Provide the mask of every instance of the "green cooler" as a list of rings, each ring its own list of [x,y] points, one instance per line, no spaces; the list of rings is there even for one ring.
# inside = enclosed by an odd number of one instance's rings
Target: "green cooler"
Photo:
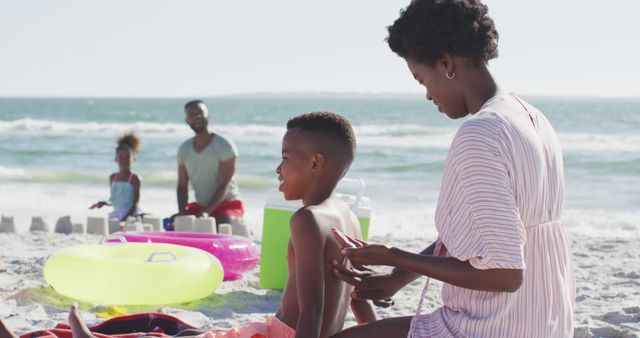
[[[283,290],[288,277],[288,272],[286,256],[290,232],[289,220],[295,211],[302,207],[301,201],[286,201],[282,193],[275,189],[270,189],[267,194],[264,212],[260,267],[260,288]],[[364,182],[360,179],[342,179],[339,189],[343,184],[342,182],[358,183],[359,188],[356,194],[335,193],[335,196],[346,202],[358,218],[361,228],[363,239],[367,241],[371,214],[371,206],[370,199],[362,196],[364,189]]]

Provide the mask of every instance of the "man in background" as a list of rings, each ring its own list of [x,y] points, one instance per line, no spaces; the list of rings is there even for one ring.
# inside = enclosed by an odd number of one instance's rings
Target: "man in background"
[[[238,186],[233,178],[238,151],[236,146],[232,140],[222,135],[208,131],[208,124],[210,115],[207,107],[202,100],[193,100],[185,103],[185,121],[195,133],[195,136],[185,141],[180,147],[177,154],[178,168],[178,182],[177,189],[178,215],[194,215],[199,217],[206,213],[215,218],[217,224],[233,224],[239,222],[244,213],[243,205],[240,199]],[[188,203],[189,181],[194,190],[196,202]]]

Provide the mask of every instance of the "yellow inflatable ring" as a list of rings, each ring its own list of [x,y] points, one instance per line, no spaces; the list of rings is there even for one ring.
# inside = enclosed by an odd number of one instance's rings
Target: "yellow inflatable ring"
[[[73,299],[94,304],[139,305],[150,305],[173,304],[191,301],[209,296],[220,286],[224,274],[222,266],[216,257],[199,249],[169,244],[126,243],[128,244],[81,245],[62,249],[53,254],[47,261],[44,268],[44,277],[47,282],[56,292]]]

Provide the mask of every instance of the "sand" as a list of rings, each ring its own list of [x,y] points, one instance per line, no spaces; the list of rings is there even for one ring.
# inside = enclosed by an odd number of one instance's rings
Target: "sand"
[[[576,269],[577,289],[575,316],[575,337],[640,337],[640,244],[638,237],[627,238],[591,236],[575,231],[569,231]],[[43,268],[48,256],[63,247],[85,243],[98,243],[100,236],[81,234],[66,235],[51,233],[35,233],[21,232],[14,234],[0,233],[0,317],[18,333],[55,326],[59,322],[66,322],[69,306],[72,301],[57,294],[47,286],[43,276]],[[205,299],[192,303],[173,306],[139,308],[127,307],[128,313],[156,311],[173,315],[194,326],[205,328],[223,328],[238,327],[249,321],[261,320],[267,315],[277,312],[281,291],[263,290],[258,287],[258,267],[238,281],[225,282],[216,293]],[[424,279],[419,279],[406,287],[394,297],[395,305],[387,309],[376,309],[379,318],[414,314]],[[371,241],[384,243],[414,251],[419,251],[434,238],[399,238],[388,235],[384,237],[373,237]],[[429,311],[439,306],[441,283],[432,281],[424,311]],[[83,318],[90,324],[102,321],[95,313],[105,309],[80,303]],[[353,317],[349,316],[347,326],[354,325]]]

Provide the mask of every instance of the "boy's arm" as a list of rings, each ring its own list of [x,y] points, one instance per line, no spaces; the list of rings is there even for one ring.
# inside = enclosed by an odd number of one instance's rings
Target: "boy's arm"
[[[296,328],[296,337],[319,337],[323,319],[325,267],[324,256],[324,246],[325,240],[321,233],[317,222],[312,212],[306,209],[299,209],[291,219],[291,235],[295,258],[296,280],[296,285],[299,308],[299,315]]]
[[[355,318],[357,323],[360,324],[376,321],[376,316],[370,303],[365,299],[352,299],[350,306]]]

